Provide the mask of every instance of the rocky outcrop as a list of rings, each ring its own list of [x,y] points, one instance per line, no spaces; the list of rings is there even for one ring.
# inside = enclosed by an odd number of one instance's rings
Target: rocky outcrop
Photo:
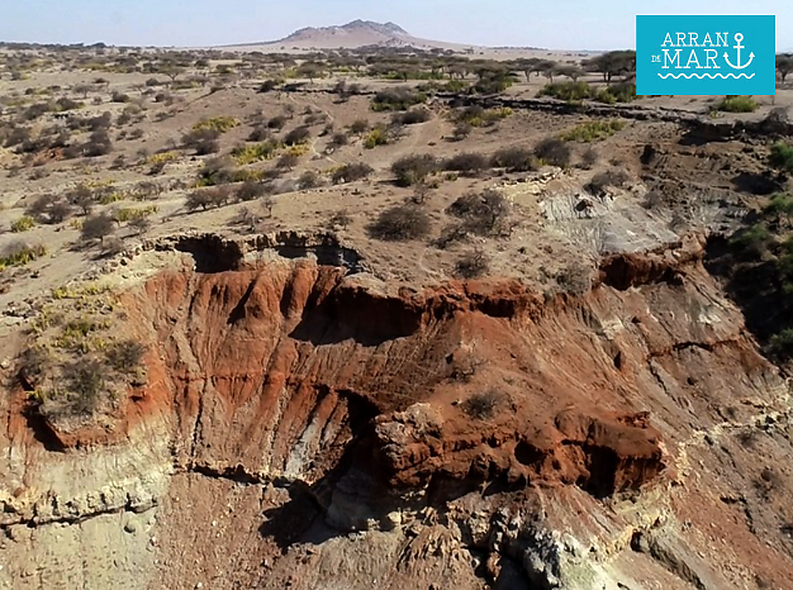
[[[678,491],[701,442],[722,432],[727,407],[737,421],[778,403],[786,388],[776,369],[759,355],[739,315],[701,266],[702,239],[691,239],[659,252],[614,256],[604,261],[595,289],[582,297],[560,295],[547,301],[517,282],[453,282],[422,291],[385,285],[344,266],[281,258],[256,265],[237,244],[177,243],[203,262],[194,268],[165,270],[121,296],[131,336],[148,343],[148,384],[127,398],[122,418],[110,426],[99,451],[87,437],[59,438],[60,454],[45,450],[23,420],[15,419],[3,474],[23,491],[5,498],[4,531],[83,525],[96,519],[156,513],[160,524],[135,520],[131,527],[150,535],[149,546],[169,563],[161,570],[168,587],[194,587],[197,569],[184,563],[185,543],[198,558],[201,576],[223,589],[243,582],[264,587],[313,588],[349,551],[371,553],[365,575],[349,580],[350,589],[392,570],[399,573],[384,588],[454,579],[465,588],[486,580],[491,587],[596,588],[625,581],[638,585],[643,570],[687,584],[716,578],[688,555],[691,539],[675,529]],[[717,498],[700,512],[719,514],[727,508]],[[185,532],[196,518],[213,533]],[[671,541],[630,544],[638,530],[645,538]],[[216,567],[222,563],[239,564],[221,576]],[[58,464],[62,470],[57,477],[45,475]],[[94,475],[86,481],[74,478],[88,470]]]

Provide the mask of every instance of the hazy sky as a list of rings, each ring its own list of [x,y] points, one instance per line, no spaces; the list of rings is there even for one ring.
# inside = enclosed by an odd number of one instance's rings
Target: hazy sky
[[[793,0],[600,0],[554,0],[539,2],[528,0],[400,0],[384,2],[369,0],[282,0],[278,1],[202,0],[0,0],[0,40],[69,43],[104,41],[109,44],[199,46],[273,40],[287,35],[297,28],[345,23],[356,18],[397,23],[415,36],[446,41],[486,45],[513,45],[571,49],[609,49],[635,46],[635,14],[775,14],[777,18],[777,45],[779,50],[793,50]]]

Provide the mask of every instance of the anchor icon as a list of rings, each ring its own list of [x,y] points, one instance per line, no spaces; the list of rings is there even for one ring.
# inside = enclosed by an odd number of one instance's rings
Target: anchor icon
[[[724,58],[726,62],[731,68],[736,69],[744,69],[748,67],[752,62],[756,55],[752,52],[750,53],[749,60],[746,64],[741,65],[741,50],[745,48],[741,43],[744,39],[744,35],[738,32],[735,36],[736,45],[734,47],[737,51],[737,65],[734,65],[731,63],[727,52],[724,53]]]

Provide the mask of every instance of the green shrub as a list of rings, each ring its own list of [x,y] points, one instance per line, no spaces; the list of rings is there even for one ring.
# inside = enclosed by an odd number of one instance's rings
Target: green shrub
[[[513,85],[517,81],[517,77],[513,73],[502,71],[492,72],[482,76],[472,87],[472,90],[477,93],[484,94],[497,94],[503,92]]]
[[[46,248],[42,245],[30,245],[20,242],[14,242],[5,247],[0,255],[0,271],[8,267],[17,266],[24,266],[30,262],[47,254]]]
[[[220,133],[224,133],[240,125],[240,121],[233,117],[225,116],[213,117],[215,118],[204,119],[195,124],[192,129],[194,131],[205,129],[211,129]]]
[[[407,110],[412,106],[426,102],[427,98],[425,94],[418,92],[406,87],[400,87],[398,88],[390,89],[379,91],[375,96],[371,103],[372,110],[377,111],[402,111]]]
[[[776,354],[783,357],[788,357],[793,356],[793,328],[787,328],[772,337],[770,343],[772,351]]]
[[[721,101],[713,106],[713,110],[722,112],[739,113],[746,113],[753,112],[759,108],[759,104],[750,96],[727,96]]]
[[[780,141],[772,145],[769,162],[772,167],[783,170],[790,174],[793,174],[793,146]]]
[[[603,140],[613,135],[625,127],[625,122],[617,119],[611,120],[596,120],[582,123],[563,133],[560,137],[563,141],[572,141],[586,143],[590,143]]]
[[[364,142],[364,147],[367,149],[373,149],[378,146],[388,144],[388,134],[385,128],[379,127],[375,127],[367,136]]]
[[[31,229],[35,226],[35,221],[32,217],[25,215],[15,221],[11,224],[11,231],[14,233],[21,233],[27,231]]]
[[[771,236],[769,230],[762,223],[758,223],[750,227],[731,239],[731,244],[736,247],[754,254],[759,254],[764,250]]]
[[[593,97],[596,93],[593,87],[587,83],[580,81],[576,82],[570,81],[546,84],[538,93],[538,97],[547,96],[567,101],[579,101]]]
[[[259,161],[272,159],[276,154],[280,146],[278,141],[272,139],[263,142],[249,145],[240,146],[233,149],[231,154],[238,165],[248,165]]]
[[[155,214],[158,210],[158,206],[150,206],[135,208],[119,208],[113,212],[113,219],[118,223],[123,223],[132,221],[138,219],[143,219]]]
[[[610,104],[630,102],[637,98],[635,84],[625,82],[612,85],[601,90],[596,94],[595,99],[600,102]]]
[[[497,122],[510,116],[513,112],[511,108],[507,107],[487,109],[477,105],[473,105],[464,109],[455,115],[455,120],[460,124],[466,124],[472,127],[488,127],[493,125]]]
[[[793,198],[789,195],[780,193],[772,196],[769,203],[763,210],[764,215],[780,218],[785,217],[789,223],[793,217]]]

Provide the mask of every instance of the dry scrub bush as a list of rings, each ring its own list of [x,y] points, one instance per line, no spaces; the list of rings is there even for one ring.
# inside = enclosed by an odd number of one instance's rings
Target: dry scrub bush
[[[398,186],[406,187],[422,183],[427,177],[440,169],[440,165],[434,156],[428,154],[414,155],[404,156],[392,164],[391,170],[396,177],[396,182]]]
[[[219,138],[220,134],[216,129],[208,128],[201,128],[190,131],[182,137],[182,144],[185,149],[194,150],[195,154],[201,156],[216,153],[220,150]]]
[[[305,126],[300,126],[288,133],[284,138],[284,144],[293,146],[305,143],[310,139],[311,135],[310,129]]]
[[[566,143],[556,138],[547,138],[539,143],[535,148],[534,153],[537,158],[550,165],[562,167],[566,167],[570,164],[571,154],[571,149]]]
[[[332,176],[332,182],[335,184],[347,183],[352,182],[366,178],[374,171],[372,167],[364,163],[354,163],[345,165],[337,169]]]
[[[471,418],[478,420],[485,420],[493,417],[495,410],[503,401],[504,395],[494,390],[491,390],[486,392],[473,394],[461,404],[463,411]]]
[[[599,196],[605,194],[605,188],[612,187],[621,188],[626,184],[629,179],[629,175],[624,170],[613,168],[596,175],[592,179],[585,187],[591,194]]]
[[[446,213],[463,220],[463,230],[482,236],[494,236],[505,232],[508,228],[506,223],[509,215],[509,204],[500,192],[490,189],[477,193],[469,193],[460,197],[447,208]]]
[[[392,207],[382,212],[378,217],[368,228],[369,235],[374,238],[386,241],[405,241],[419,239],[429,235],[431,228],[431,222],[427,212],[415,205],[404,204]]]
[[[432,116],[430,111],[425,108],[415,108],[403,113],[397,113],[392,118],[392,123],[398,125],[409,125],[421,123],[429,121]]]
[[[527,149],[520,147],[507,147],[502,148],[495,152],[491,159],[491,164],[493,167],[504,168],[510,172],[524,172],[536,169],[536,163],[533,154]]]
[[[489,168],[489,164],[488,160],[484,155],[476,153],[462,153],[451,157],[446,160],[443,165],[444,169],[448,171],[455,171],[465,175],[474,176]]]
[[[455,267],[456,274],[462,278],[471,279],[476,278],[481,276],[489,271],[489,257],[481,250],[473,250],[463,254],[458,260]]]

